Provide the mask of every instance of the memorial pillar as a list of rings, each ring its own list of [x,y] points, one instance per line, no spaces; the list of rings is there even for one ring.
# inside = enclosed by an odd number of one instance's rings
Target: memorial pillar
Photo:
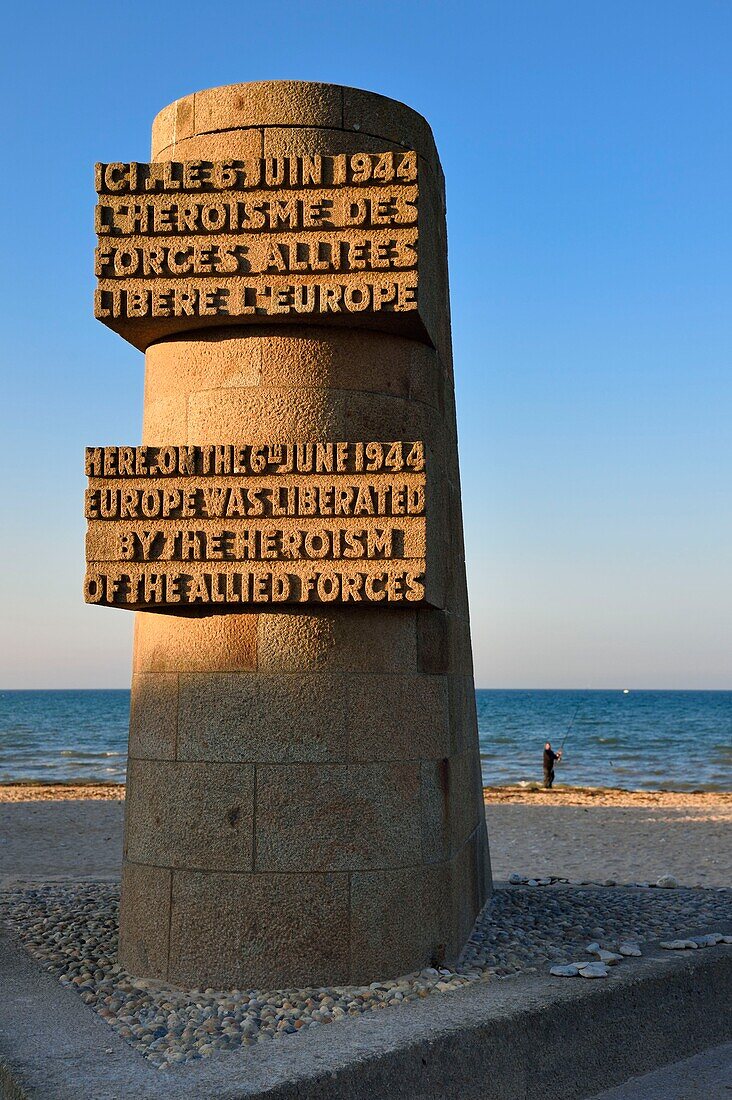
[[[456,959],[491,886],[482,797],[465,573],[450,334],[443,177],[430,129],[422,117],[400,103],[354,89],[305,82],[266,82],[209,89],[173,103],[154,120],[152,164],[98,165],[97,316],[146,353],[143,445],[87,449],[87,601],[136,610],[119,959],[133,973],[188,985],[277,987],[367,982]]]

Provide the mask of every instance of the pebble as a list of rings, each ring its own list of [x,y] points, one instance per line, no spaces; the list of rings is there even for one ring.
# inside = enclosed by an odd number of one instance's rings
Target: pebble
[[[599,962],[597,963],[589,963],[582,966],[579,970],[579,974],[584,978],[604,978],[608,976],[608,970],[606,966]]]
[[[452,968],[430,966],[412,974],[361,986],[279,990],[194,988],[181,990],[150,979],[136,979],[117,963],[119,887],[108,883],[81,883],[15,888],[1,894],[5,920],[33,957],[90,1006],[120,1036],[160,1069],[201,1059],[224,1050],[238,1050],[359,1015],[446,994],[471,983],[510,979],[517,974],[566,968],[587,977],[608,975],[602,962],[576,962],[586,946],[623,957],[623,947],[640,952],[640,943],[678,934],[678,928],[728,927],[732,891],[716,889],[640,890],[589,884],[581,889],[554,875],[530,879],[515,875],[510,889],[497,889],[478,918],[459,962]],[[732,934],[716,941],[732,943]],[[546,888],[528,888],[531,881]]]
[[[623,960],[622,954],[620,954],[600,948],[595,954],[598,956],[599,961],[607,966],[615,965]]]
[[[714,933],[704,935],[691,937],[692,941],[696,943],[697,947],[715,946],[722,941],[723,937],[721,935]]]
[[[677,888],[679,884],[677,879],[673,875],[668,874],[660,876],[656,882],[656,886],[662,888]]]
[[[565,965],[556,965],[551,967],[549,972],[551,976],[566,977],[571,977],[578,976],[580,972],[578,964],[567,964]]]
[[[659,947],[670,950],[674,950],[697,949],[699,945],[693,939],[676,939],[669,941],[661,942]]]
[[[632,957],[642,957],[642,952],[637,944],[621,943],[617,949],[621,956]]]

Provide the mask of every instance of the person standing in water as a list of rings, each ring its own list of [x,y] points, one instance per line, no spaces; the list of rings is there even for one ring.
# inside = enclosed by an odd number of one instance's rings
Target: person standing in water
[[[543,755],[543,771],[544,779],[543,786],[548,789],[552,787],[555,776],[554,767],[555,761],[561,762],[562,752],[561,748],[557,754],[552,749],[551,744],[548,740],[545,744]]]

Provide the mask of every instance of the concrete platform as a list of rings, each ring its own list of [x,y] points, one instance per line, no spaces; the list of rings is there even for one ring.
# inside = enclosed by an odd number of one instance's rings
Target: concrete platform
[[[624,1084],[596,1095],[592,1100],[728,1100],[732,1094],[732,1041],[711,1049],[691,1058],[676,1062],[659,1070],[633,1078]]]
[[[159,1071],[134,1051],[71,991],[38,967],[11,936],[0,934],[0,1097],[16,1100],[44,1097],[56,1100],[152,1100],[158,1098],[229,1100],[328,1100],[332,1098],[451,1098],[469,1100],[567,1100],[589,1097],[640,1074],[731,1039],[732,949],[722,946],[680,954],[645,947],[646,956],[614,969],[606,980],[560,979],[531,975],[475,986],[363,1018],[346,1020],[239,1052],[216,1055],[191,1065]]]

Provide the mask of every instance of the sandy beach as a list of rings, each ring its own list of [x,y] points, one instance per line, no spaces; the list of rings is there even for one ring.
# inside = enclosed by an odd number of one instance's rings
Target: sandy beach
[[[732,792],[633,792],[609,789],[577,788],[534,789],[503,787],[484,790],[494,878],[501,882],[512,874],[561,876],[574,880],[652,881],[669,872],[683,885],[732,886]],[[52,785],[0,785],[0,885],[22,881],[118,878],[121,856],[124,787],[117,785],[72,786]]]
[[[507,788],[487,788],[484,792],[494,878],[504,881],[512,872],[527,875],[555,874],[576,880],[656,881],[661,875],[672,874],[683,885],[732,886],[732,792],[711,792],[629,791],[587,788],[556,788],[551,791]]]

